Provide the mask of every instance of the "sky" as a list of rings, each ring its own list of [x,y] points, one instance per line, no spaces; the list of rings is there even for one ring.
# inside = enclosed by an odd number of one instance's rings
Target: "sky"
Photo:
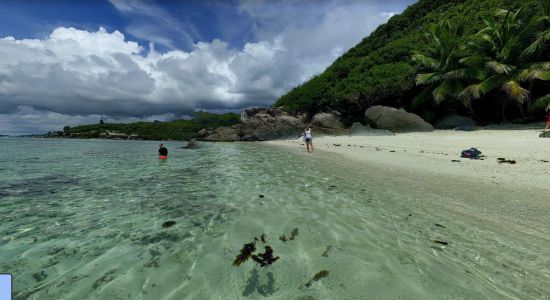
[[[199,109],[219,113],[259,106],[269,106],[287,91],[321,72],[340,56],[392,16],[402,11],[415,0],[220,0],[155,1],[139,0],[48,0],[2,0],[0,4],[0,122],[0,135],[20,135],[58,130],[67,125],[98,123],[100,119],[110,122],[128,122],[142,120],[170,120],[188,116]]]

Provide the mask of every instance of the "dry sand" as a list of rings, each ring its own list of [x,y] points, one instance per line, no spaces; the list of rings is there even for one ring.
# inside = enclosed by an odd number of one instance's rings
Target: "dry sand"
[[[374,167],[379,167],[408,174],[429,174],[443,176],[467,178],[497,185],[517,186],[528,189],[540,189],[549,191],[547,199],[550,203],[550,139],[539,138],[540,130],[531,130],[481,130],[468,132],[440,130],[428,133],[416,133],[398,134],[394,136],[358,136],[354,137],[342,136],[328,136],[318,137],[314,140],[315,152],[311,154],[318,156],[325,152],[330,152],[341,155],[345,158],[366,163]],[[461,151],[473,147],[478,148],[485,157],[481,160],[473,160],[460,158]],[[269,141],[269,144],[293,147],[305,152],[302,139]],[[497,162],[499,158],[516,161],[516,164],[502,163]]]

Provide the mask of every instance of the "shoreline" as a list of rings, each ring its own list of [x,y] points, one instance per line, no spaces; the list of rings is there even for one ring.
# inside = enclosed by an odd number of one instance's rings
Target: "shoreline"
[[[441,130],[425,133],[407,133],[390,136],[323,136],[315,138],[314,142],[315,152],[328,152],[342,155],[343,158],[378,166],[389,170],[394,169],[412,174],[420,173],[456,177],[461,177],[481,180],[498,186],[503,184],[550,191],[548,180],[550,173],[550,140],[538,137],[539,130],[482,130],[466,132],[462,131]],[[296,148],[305,152],[302,139],[266,140],[266,144],[283,146]],[[460,157],[461,151],[473,147],[479,149],[485,157],[479,160],[473,160]],[[497,162],[499,158],[516,161],[516,164],[502,163]]]
[[[314,139],[315,152],[308,155],[301,139],[268,141],[263,143],[271,146],[282,147],[295,153],[312,159],[337,161],[339,166],[348,170],[354,169],[380,175],[381,180],[416,187],[420,190],[441,195],[441,201],[433,203],[434,207],[453,210],[458,214],[505,228],[517,227],[518,232],[536,236],[546,240],[550,230],[550,225],[545,221],[550,210],[550,185],[548,181],[550,170],[550,162],[550,141],[538,137],[538,130],[484,130],[469,132],[439,130],[431,133],[410,133],[391,136],[371,137],[325,136]],[[484,160],[473,160],[460,158],[460,151],[476,146],[486,156]],[[498,163],[498,158],[517,160],[516,164]]]

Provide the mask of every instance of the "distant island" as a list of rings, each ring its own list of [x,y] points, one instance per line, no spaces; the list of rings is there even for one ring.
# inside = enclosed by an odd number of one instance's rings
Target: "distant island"
[[[234,113],[216,114],[205,112],[198,112],[194,114],[192,119],[186,120],[176,120],[164,122],[157,121],[151,122],[117,123],[108,123],[101,120],[98,124],[82,125],[73,127],[65,126],[62,131],[52,131],[40,137],[51,138],[72,138],[87,139],[94,138],[117,139],[152,140],[188,140],[197,136],[197,132],[202,129],[215,128],[222,126],[230,126],[239,123],[239,115]]]

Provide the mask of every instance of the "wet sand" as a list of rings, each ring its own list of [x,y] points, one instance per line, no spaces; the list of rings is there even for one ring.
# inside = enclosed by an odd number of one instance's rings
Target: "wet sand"
[[[413,185],[444,195],[448,195],[452,202],[448,201],[443,205],[448,209],[452,209],[489,222],[504,226],[512,225],[521,227],[520,232],[532,234],[545,239],[550,230],[547,217],[550,212],[550,139],[538,138],[540,130],[526,129],[511,130],[507,129],[493,129],[468,132],[454,131],[437,131],[429,133],[412,133],[373,137],[365,136],[328,136],[318,137],[314,139],[315,152],[307,154],[302,139],[279,140],[266,142],[271,145],[283,146],[290,150],[319,159],[339,160],[342,165],[362,168],[367,172],[374,169],[385,173],[390,180],[404,180]],[[482,151],[483,159],[473,160],[460,157],[460,151],[474,147]],[[513,160],[515,164],[499,163],[499,159]]]

